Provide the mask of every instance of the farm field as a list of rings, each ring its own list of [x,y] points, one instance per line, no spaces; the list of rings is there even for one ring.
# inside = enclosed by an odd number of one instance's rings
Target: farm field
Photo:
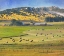
[[[64,56],[64,28],[63,24],[57,24],[59,25],[49,26],[0,26],[0,56]]]

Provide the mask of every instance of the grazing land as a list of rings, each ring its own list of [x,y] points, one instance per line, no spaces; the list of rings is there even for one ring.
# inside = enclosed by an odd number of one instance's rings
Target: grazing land
[[[63,26],[64,22],[63,24],[58,24],[54,23],[56,24],[52,26],[0,26],[0,56],[64,56],[64,24]]]

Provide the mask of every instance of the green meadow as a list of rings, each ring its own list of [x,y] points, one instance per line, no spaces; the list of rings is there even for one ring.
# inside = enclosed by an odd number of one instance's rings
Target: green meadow
[[[57,25],[55,26],[0,26],[0,37],[4,37],[15,36],[19,36],[25,33],[22,32],[26,32],[24,31],[35,29],[35,30],[38,29],[42,29],[49,30],[47,29],[53,30],[58,27],[58,28],[62,28],[63,26],[64,25],[60,26],[62,25],[58,26]]]
[[[0,26],[0,37],[7,37],[14,36],[12,37],[17,36],[19,36],[23,34],[23,31],[25,31],[29,29],[30,29],[30,27],[24,26],[25,27],[21,26]]]

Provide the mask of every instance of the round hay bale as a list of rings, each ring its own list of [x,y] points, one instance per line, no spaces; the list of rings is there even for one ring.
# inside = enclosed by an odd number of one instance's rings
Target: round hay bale
[[[29,41],[32,42],[33,42],[33,40]]]
[[[45,39],[41,40],[44,41],[44,40]]]
[[[21,42],[23,40],[18,41]]]

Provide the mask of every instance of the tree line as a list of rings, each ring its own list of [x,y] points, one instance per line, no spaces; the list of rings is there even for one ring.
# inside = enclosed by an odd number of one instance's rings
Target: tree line
[[[12,19],[11,22],[10,26],[20,26],[24,24],[19,20]]]
[[[49,17],[45,18],[45,21],[48,22],[64,22],[64,17]]]

